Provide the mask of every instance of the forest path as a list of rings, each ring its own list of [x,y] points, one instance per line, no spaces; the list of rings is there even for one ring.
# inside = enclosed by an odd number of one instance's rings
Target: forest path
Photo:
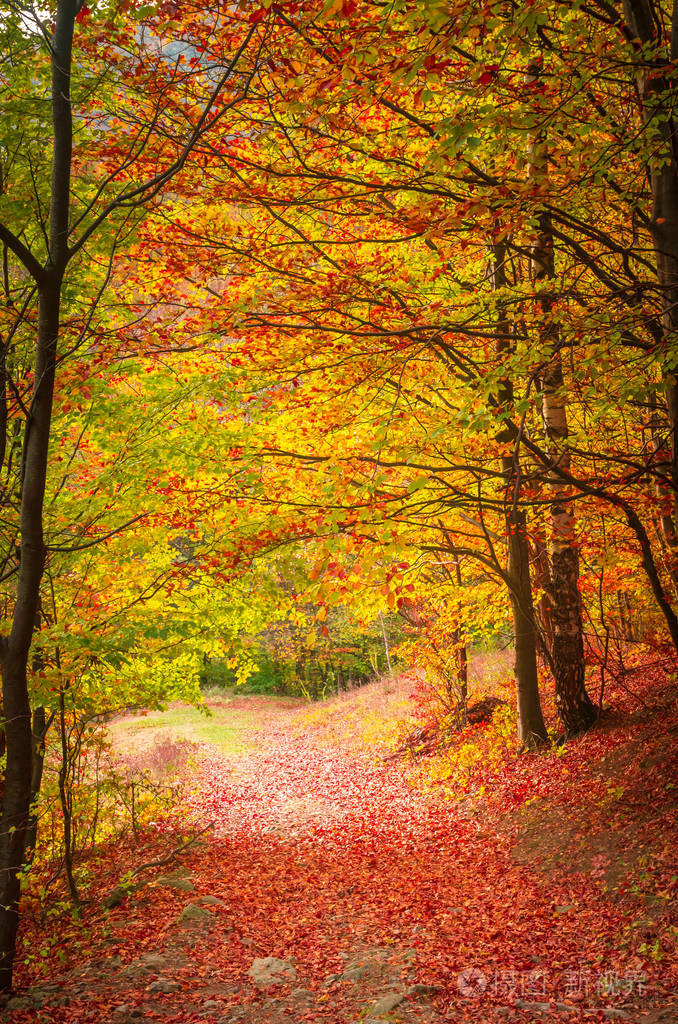
[[[91,928],[91,946],[77,951],[77,961],[16,1004],[8,1019],[28,1024],[129,1024],[154,1021],[215,1024],[349,1024],[457,1022],[621,1019],[670,1022],[674,1016],[642,1016],[637,1008],[640,985],[636,964],[620,951],[626,921],[622,909],[601,894],[585,876],[544,877],[532,864],[515,862],[513,837],[459,816],[455,808],[413,789],[401,769],[319,741],[298,728],[298,709],[289,706],[248,724],[237,749],[226,754],[213,744],[201,745],[199,774],[188,806],[198,828],[212,825],[202,838]],[[627,987],[605,991],[605,978],[620,980]]]

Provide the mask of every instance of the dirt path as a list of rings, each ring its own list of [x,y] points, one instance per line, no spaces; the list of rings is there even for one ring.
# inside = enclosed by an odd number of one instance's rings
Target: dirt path
[[[229,756],[206,744],[189,809],[200,827],[213,823],[208,836],[91,927],[89,945],[75,952],[58,975],[14,1001],[8,1020],[49,1024],[130,1024],[147,1021],[253,1024],[385,1022],[592,1020],[672,1021],[673,1010],[647,1015],[643,1008],[654,1002],[667,1003],[666,993],[650,992],[640,964],[623,949],[625,914],[584,875],[545,879],[530,863],[516,864],[510,834],[494,834],[456,815],[455,809],[413,790],[397,766],[384,766],[334,748],[318,746],[293,728],[297,712],[289,707],[252,726],[244,748]]]

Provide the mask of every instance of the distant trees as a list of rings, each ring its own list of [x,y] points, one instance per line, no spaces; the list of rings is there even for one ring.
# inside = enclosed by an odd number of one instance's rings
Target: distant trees
[[[299,603],[288,609],[282,601],[278,607],[272,602],[261,612],[268,620],[264,629],[257,635],[241,635],[240,640],[241,650],[237,658],[231,657],[230,671],[226,660],[216,661],[203,669],[202,676],[205,684],[244,685],[248,692],[304,696],[315,701],[353,688],[389,671],[390,645],[403,641],[403,622],[396,616],[389,616],[383,627],[379,618],[361,623],[343,607],[328,609],[322,605],[317,606]]]

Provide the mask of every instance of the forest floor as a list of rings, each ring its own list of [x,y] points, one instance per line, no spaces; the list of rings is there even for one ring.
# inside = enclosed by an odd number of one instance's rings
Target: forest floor
[[[296,702],[262,698],[213,699],[211,720],[183,708],[114,722],[110,730],[121,757],[149,757],[168,743],[190,742],[195,774],[181,814],[205,833],[168,863],[141,872],[132,891],[111,910],[102,905],[125,871],[177,848],[170,821],[135,846],[118,843],[96,861],[96,881],[81,923],[26,914],[16,992],[3,1014],[13,1024],[127,1024],[156,1021],[179,1024],[342,1024],[612,1020],[665,1024],[678,1021],[676,923],[670,914],[677,890],[678,804],[678,692],[673,681],[657,675],[641,703],[628,699],[588,735],[544,754],[508,758],[464,800],[443,800],[434,784],[424,788],[415,765],[381,761],[373,745],[350,742],[358,719],[385,723],[404,698],[396,686],[336,701],[324,712]],[[50,927],[59,940],[44,945]]]

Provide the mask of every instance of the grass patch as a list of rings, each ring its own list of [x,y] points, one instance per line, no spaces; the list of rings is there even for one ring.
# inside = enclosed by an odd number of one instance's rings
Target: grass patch
[[[251,734],[259,725],[258,716],[239,707],[230,709],[228,704],[211,706],[210,713],[195,707],[183,705],[172,707],[164,711],[126,717],[108,724],[108,731],[114,747],[123,752],[131,749],[150,748],[160,739],[183,740],[196,744],[207,744],[230,756],[236,756],[252,748]]]
[[[318,745],[334,745],[360,748],[378,756],[387,753],[395,746],[402,730],[403,722],[409,722],[412,712],[409,696],[412,689],[412,679],[405,675],[396,675],[392,677],[385,676],[359,688],[332,696],[328,700],[314,704],[297,718],[296,728],[309,735]]]

